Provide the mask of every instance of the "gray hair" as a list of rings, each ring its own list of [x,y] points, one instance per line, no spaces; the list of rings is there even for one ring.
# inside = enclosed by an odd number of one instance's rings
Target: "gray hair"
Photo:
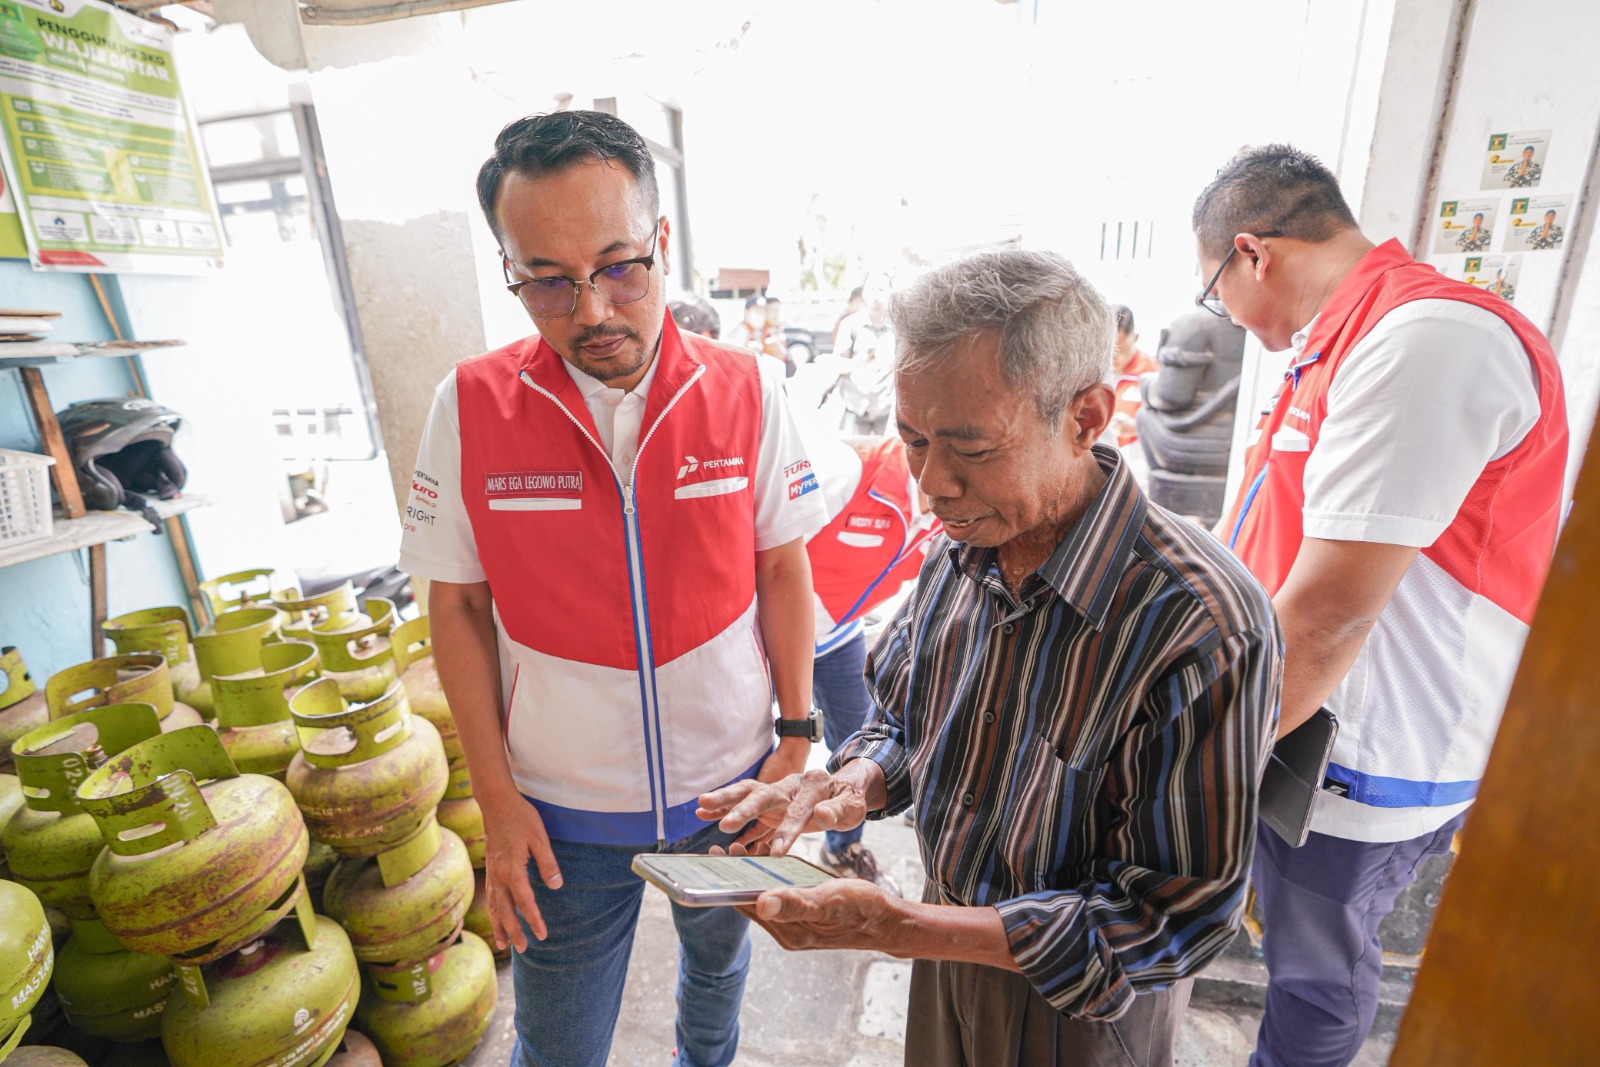
[[[957,344],[973,335],[993,331],[999,335],[1001,369],[1006,382],[1031,396],[1045,424],[1057,427],[1074,395],[1109,377],[1115,333],[1111,306],[1065,258],[1050,252],[1004,249],[970,254],[931,271],[892,298],[889,314],[897,337],[896,373],[916,373],[946,358]]]

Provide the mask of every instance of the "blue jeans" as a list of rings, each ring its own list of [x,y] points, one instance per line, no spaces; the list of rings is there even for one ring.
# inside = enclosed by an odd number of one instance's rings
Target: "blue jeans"
[[[816,658],[813,669],[813,693],[815,702],[823,716],[825,742],[832,752],[867,722],[872,710],[872,701],[865,682],[866,643],[865,634],[861,632],[853,639]],[[849,830],[825,832],[827,849],[836,855],[862,838],[863,826]]]
[[[511,1059],[512,1067],[604,1067],[612,1041],[645,883],[629,869],[633,856],[650,848],[551,842],[564,881],[561,890],[546,889],[531,861],[528,869],[536,900],[549,932],[541,943],[528,931],[528,950],[515,954],[513,964],[516,1042]],[[685,908],[675,904],[671,906],[680,944],[675,1067],[725,1067],[733,1062],[739,1038],[739,1011],[751,954],[748,920],[730,907]],[[735,837],[712,825],[659,850],[673,852],[705,852],[713,845],[725,845]]]
[[[1290,848],[1264,824],[1259,826],[1252,878],[1263,918],[1263,955],[1269,974],[1265,1009],[1250,1067],[1344,1067],[1356,1057],[1372,1026],[1377,1010],[1383,951],[1376,932],[1427,857],[1445,852],[1466,816],[1463,812],[1435,831],[1398,843],[1364,843],[1311,832],[1304,847]]]

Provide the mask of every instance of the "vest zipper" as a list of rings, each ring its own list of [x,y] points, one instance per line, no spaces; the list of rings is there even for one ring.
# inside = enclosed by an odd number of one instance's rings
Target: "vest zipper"
[[[583,424],[554,394],[535,383],[525,370],[520,376],[523,382],[556,405],[605,459],[613,475],[623,506],[626,554],[628,559],[631,600],[641,687],[641,702],[645,720],[645,745],[650,774],[651,805],[655,816],[657,841],[666,841],[665,816],[668,808],[665,784],[665,767],[661,744],[660,712],[654,677],[652,643],[649,628],[641,545],[634,488],[640,455],[661,422],[684,394],[704,373],[705,367],[701,365],[665,406],[641,440],[626,485],[622,482],[609,455]]]

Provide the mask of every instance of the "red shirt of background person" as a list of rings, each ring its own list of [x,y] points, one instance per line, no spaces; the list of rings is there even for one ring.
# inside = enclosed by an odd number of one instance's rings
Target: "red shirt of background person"
[[[1114,310],[1116,318],[1116,336],[1113,353],[1112,368],[1114,376],[1113,387],[1116,394],[1116,406],[1111,425],[1119,447],[1128,445],[1137,440],[1135,416],[1142,404],[1139,380],[1142,375],[1155,372],[1159,366],[1151,357],[1136,348],[1138,335],[1134,330],[1134,319],[1130,308],[1124,305],[1117,305]]]

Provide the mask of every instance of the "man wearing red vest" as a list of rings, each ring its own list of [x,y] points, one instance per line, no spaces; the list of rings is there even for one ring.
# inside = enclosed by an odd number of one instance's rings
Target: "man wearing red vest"
[[[864,675],[867,650],[864,617],[917,578],[931,542],[943,530],[911,476],[901,438],[856,438],[807,442],[831,522],[806,542],[815,591],[816,655],[813,670],[814,697],[823,717],[825,742],[831,751],[864,726],[873,710]],[[846,830],[827,830],[821,863],[842,876],[866,878],[898,895],[898,886],[879,870],[876,859],[861,843],[863,825]]]
[[[661,215],[650,152],[635,130],[608,114],[575,110],[519,120],[502,130],[478,178],[479,201],[502,252],[506,282],[537,326],[537,335],[462,363],[440,384],[423,438],[407,509],[401,564],[429,580],[435,659],[461,738],[487,833],[487,893],[497,943],[515,945],[516,1067],[605,1065],[620,1002],[644,884],[628,868],[638,851],[703,852],[732,838],[695,817],[696,797],[707,789],[757,776],[769,781],[802,769],[817,727],[810,703],[813,621],[805,538],[826,522],[817,483],[782,395],[779,364],[678,330],[665,310],[669,223]],[[746,919],[731,909],[674,907],[681,957],[676,1065],[731,1064],[750,949]]]
[[[1374,1020],[1382,963],[1377,928],[1427,856],[1446,850],[1475,795],[1557,535],[1567,445],[1564,401],[1556,357],[1540,332],[1503,299],[1438,274],[1393,240],[1376,247],[1362,235],[1329,170],[1304,152],[1280,145],[1248,150],[1228,164],[1196,202],[1193,219],[1206,286],[1198,302],[1252,331],[1270,351],[1291,350],[1281,386],[1253,435],[1240,494],[1219,530],[1273,596],[1287,644],[1279,735],[1292,731],[1325,705],[1341,725],[1307,844],[1293,849],[1262,825],[1252,878],[1264,917],[1269,989],[1253,1065],[1260,1067],[1343,1065],[1354,1059]]]

